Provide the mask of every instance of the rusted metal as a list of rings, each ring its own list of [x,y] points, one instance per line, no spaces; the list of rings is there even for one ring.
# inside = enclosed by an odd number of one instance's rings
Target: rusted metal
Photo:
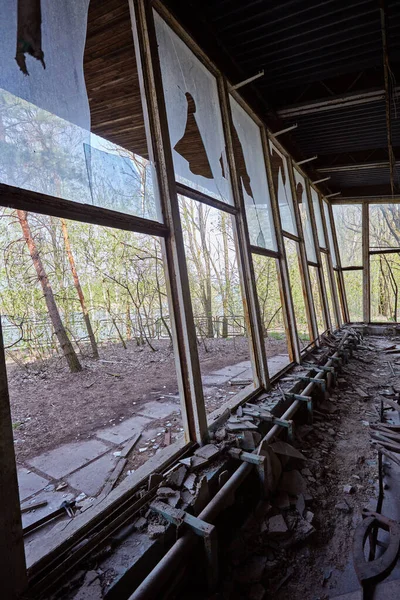
[[[399,556],[400,550],[400,524],[395,521],[375,512],[363,511],[363,520],[357,527],[354,534],[353,547],[353,560],[356,573],[362,587],[364,600],[371,600],[373,596],[373,591],[376,583],[391,572],[395,565]],[[376,528],[381,528],[389,532],[390,536],[389,543],[383,554],[378,558],[367,561],[365,557],[364,550],[365,543],[372,533]]]

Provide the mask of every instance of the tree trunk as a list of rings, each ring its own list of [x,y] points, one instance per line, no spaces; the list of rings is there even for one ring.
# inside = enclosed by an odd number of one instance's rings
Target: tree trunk
[[[93,358],[98,359],[99,357],[98,347],[92,327],[83,292],[80,282],[71,248],[67,226],[65,219],[61,219],[61,223],[65,246],[76,290],[79,298],[86,327],[92,348]]]
[[[51,286],[30,229],[27,217],[27,212],[22,210],[17,210],[17,214],[27,246],[37,274],[38,279],[42,287],[44,297],[48,311],[55,333],[71,372],[77,372],[83,370],[70,340],[69,339],[61,319]]]
[[[206,315],[207,329],[207,338],[214,338],[214,330],[212,310],[212,295],[211,272],[211,268],[206,236],[206,224],[204,218],[203,207],[200,202],[198,207],[199,223],[199,229],[204,260],[205,262],[205,280],[203,283],[203,288],[204,306]]]
[[[228,335],[228,312],[230,296],[230,273],[229,256],[227,230],[227,225],[226,221],[228,217],[225,213],[221,213],[221,231],[223,240],[224,262],[224,271],[225,283],[222,301],[223,307],[223,316],[222,337],[227,339]]]

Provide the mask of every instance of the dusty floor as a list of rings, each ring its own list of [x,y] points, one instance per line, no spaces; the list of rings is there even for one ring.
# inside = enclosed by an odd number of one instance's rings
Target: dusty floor
[[[83,372],[76,374],[69,373],[62,359],[53,359],[43,363],[31,363],[22,367],[9,360],[7,365],[17,461],[21,461],[71,441],[89,438],[96,430],[132,416],[142,404],[152,400],[177,396],[177,385],[173,349],[167,340],[154,341],[155,353],[147,346],[138,347],[135,342],[129,342],[126,350],[118,343],[100,348],[100,360],[96,361],[90,358],[82,358]],[[207,340],[205,344],[198,345],[202,374],[249,359],[248,341],[244,338]],[[218,397],[206,398],[206,406],[209,412],[225,401],[232,393],[232,387],[225,385],[218,388]],[[267,354],[271,357],[286,351],[286,345],[282,340],[267,339]],[[177,434],[181,429],[180,419],[174,419],[173,434]],[[139,462],[144,462],[147,456],[143,456]]]
[[[282,508],[282,496],[263,504],[258,513],[252,514],[231,546],[226,580],[220,594],[212,597],[227,600],[273,598],[277,600],[325,600],[356,589],[358,585],[352,566],[351,548],[354,528],[361,519],[361,510],[368,505],[375,511],[377,491],[377,452],[370,447],[369,423],[379,420],[376,408],[380,394],[395,397],[395,392],[400,391],[400,366],[396,366],[396,355],[386,355],[382,350],[400,339],[369,337],[340,374],[337,387],[326,404],[323,414],[315,413],[313,430],[308,425],[298,428],[297,448],[309,459],[301,472],[307,486],[310,497],[306,507],[309,512],[305,514],[313,524],[305,535],[298,535],[299,516],[294,505]],[[272,534],[265,525],[273,515],[282,515],[290,531],[285,534]],[[353,489],[347,494],[345,488],[348,484]],[[389,360],[396,373],[390,367]]]

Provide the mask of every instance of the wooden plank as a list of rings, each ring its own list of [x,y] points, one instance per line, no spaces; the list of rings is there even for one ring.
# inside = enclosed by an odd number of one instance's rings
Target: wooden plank
[[[138,433],[122,447],[121,456],[123,458],[127,458],[127,457],[133,449],[136,444],[140,438],[142,433]]]
[[[109,494],[114,487],[118,479],[122,473],[125,466],[127,462],[127,459],[121,457],[117,462],[116,466],[107,479],[104,487],[99,497],[101,499]]]
[[[0,558],[0,570],[1,592],[2,597],[11,600],[15,600],[23,594],[27,587],[27,578],[25,560],[23,536],[18,487],[17,472],[15,458],[13,434],[9,397],[2,329],[0,321]]]
[[[0,205],[11,208],[18,209],[89,223],[152,235],[168,236],[168,228],[161,223],[86,204],[74,202],[56,197],[18,188],[0,182]]]
[[[363,203],[362,208],[362,248],[363,270],[363,319],[365,323],[370,323],[370,270],[369,247],[369,206],[367,203]]]

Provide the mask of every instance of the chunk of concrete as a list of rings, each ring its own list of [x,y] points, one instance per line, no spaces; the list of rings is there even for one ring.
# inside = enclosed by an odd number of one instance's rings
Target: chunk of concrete
[[[293,496],[298,496],[301,494],[307,494],[307,486],[306,482],[302,476],[299,471],[295,470],[283,472],[281,480],[279,484],[279,489],[288,493]]]
[[[301,460],[306,461],[306,457],[299,451],[291,445],[283,441],[278,440],[270,445],[273,451],[277,454]]]
[[[255,555],[251,557],[242,565],[237,569],[236,574],[236,580],[242,583],[249,583],[258,582],[262,579],[265,569],[267,562],[267,557]]]
[[[284,519],[282,515],[277,515],[272,517],[268,521],[268,534],[272,536],[279,536],[287,534],[288,528]]]
[[[216,446],[213,444],[206,444],[206,445],[197,449],[194,454],[199,457],[207,460],[211,460],[216,457],[220,453],[220,449]]]

